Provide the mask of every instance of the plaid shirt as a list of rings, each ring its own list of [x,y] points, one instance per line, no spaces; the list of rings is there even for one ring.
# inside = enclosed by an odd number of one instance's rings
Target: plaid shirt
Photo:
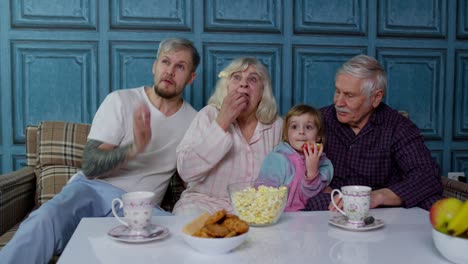
[[[409,120],[382,102],[376,109],[363,129],[356,136],[348,125],[340,123],[336,117],[336,111],[333,104],[321,109],[326,131],[326,144],[324,150],[334,166],[334,176],[330,185],[333,189],[348,185],[366,185],[375,190],[387,187],[403,200],[403,206],[407,208],[417,206],[428,210],[434,202],[442,197],[443,187],[441,181],[440,168],[432,158],[417,127]],[[306,210],[327,210],[330,200],[330,194],[322,193],[308,200]]]

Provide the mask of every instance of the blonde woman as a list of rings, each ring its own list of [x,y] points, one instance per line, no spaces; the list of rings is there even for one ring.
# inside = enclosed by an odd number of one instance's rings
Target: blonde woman
[[[258,60],[254,58],[238,58],[231,62],[225,69],[220,72],[216,88],[206,107],[200,110],[191,124],[177,150],[177,165],[180,176],[187,184],[187,188],[175,206],[173,212],[178,215],[187,214],[198,214],[204,212],[212,213],[221,209],[232,211],[228,196],[227,189],[228,184],[235,182],[256,180],[264,158],[281,140],[282,120],[277,114],[277,107],[272,91],[270,76],[265,66]]]

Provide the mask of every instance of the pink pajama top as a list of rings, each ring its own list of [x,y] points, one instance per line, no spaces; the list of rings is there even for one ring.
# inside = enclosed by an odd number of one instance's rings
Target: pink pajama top
[[[177,168],[182,179],[187,183],[187,187],[173,209],[183,211],[184,207],[191,207],[195,206],[211,213],[223,208],[230,212],[232,212],[227,190],[227,186],[231,183],[254,180],[258,178],[260,167],[265,157],[280,141],[283,120],[279,117],[271,124],[264,124],[259,122],[249,142],[247,142],[236,122],[230,125],[227,131],[223,130],[215,120],[219,112],[214,106],[208,105],[199,111],[186,133],[176,151],[177,155]]]

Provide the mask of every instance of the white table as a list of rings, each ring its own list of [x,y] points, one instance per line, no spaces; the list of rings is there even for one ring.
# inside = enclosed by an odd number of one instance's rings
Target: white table
[[[180,233],[181,227],[189,222],[192,218],[171,216],[154,217],[152,222],[169,228],[171,235],[165,239],[143,244],[131,244],[114,241],[105,235],[109,229],[120,224],[114,218],[83,218],[59,260],[58,264],[85,263],[109,263],[113,264],[122,263],[140,264],[145,263],[214,263],[218,264],[237,263],[264,263],[268,264],[281,263],[392,263],[448,263],[434,246],[431,235],[431,228],[427,211],[417,208],[409,209],[393,208],[391,209],[372,209],[371,215],[386,222],[383,228],[362,232],[344,230],[328,224],[331,212],[324,211],[312,212],[284,213],[277,224],[272,226],[251,228],[247,240],[233,252],[218,256],[203,255],[195,251],[185,243]]]

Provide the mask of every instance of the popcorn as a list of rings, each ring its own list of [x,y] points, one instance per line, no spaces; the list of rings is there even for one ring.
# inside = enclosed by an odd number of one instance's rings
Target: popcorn
[[[218,75],[219,78],[228,78],[229,76],[227,72],[225,71],[221,71]]]
[[[264,225],[274,223],[282,213],[287,197],[287,189],[284,185],[278,188],[261,185],[256,189],[250,186],[244,189],[233,193],[231,198],[235,209],[237,213],[242,219],[250,224],[257,225]]]

